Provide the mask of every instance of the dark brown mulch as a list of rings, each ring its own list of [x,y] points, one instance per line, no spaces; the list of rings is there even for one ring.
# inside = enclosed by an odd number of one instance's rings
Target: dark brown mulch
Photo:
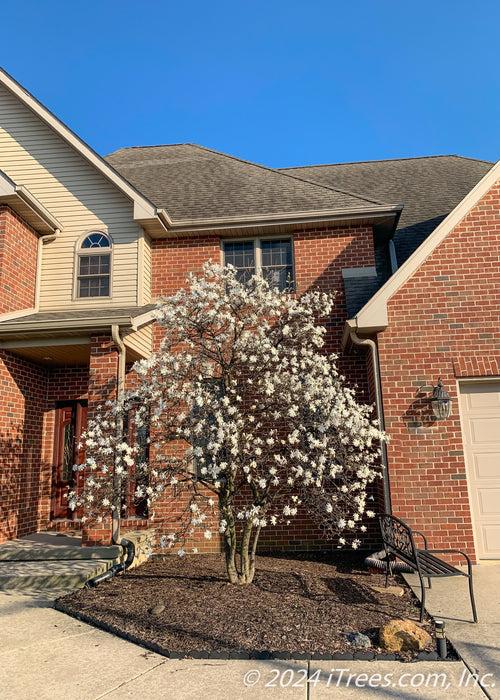
[[[192,555],[181,558],[174,556],[151,561],[93,589],[84,589],[62,599],[63,607],[72,614],[113,628],[144,641],[145,645],[157,644],[165,649],[185,653],[195,650],[230,652],[238,650],[251,652],[331,653],[356,651],[344,637],[344,633],[360,632],[370,636],[375,654],[384,653],[378,646],[378,629],[389,620],[406,618],[419,622],[418,602],[402,578],[393,579],[392,583],[404,587],[404,596],[374,592],[372,585],[384,586],[385,574],[369,574],[361,556],[329,553],[297,556],[259,556],[253,584],[240,586],[227,583],[223,557],[219,555]],[[433,636],[430,618],[426,617],[423,627]],[[417,654],[407,652],[396,656],[409,661]],[[166,607],[158,614],[149,612],[160,603]],[[434,641],[430,651],[436,649]]]

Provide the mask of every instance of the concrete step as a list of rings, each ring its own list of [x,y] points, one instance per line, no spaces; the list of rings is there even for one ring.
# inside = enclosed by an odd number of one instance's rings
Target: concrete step
[[[40,561],[78,561],[99,560],[108,559],[113,560],[120,556],[122,552],[122,548],[117,545],[106,547],[97,546],[95,547],[52,547],[48,546],[24,547],[15,546],[14,542],[0,545],[0,562],[5,561],[19,562]]]
[[[53,533],[38,533],[24,538],[2,543],[0,547],[0,561],[18,561],[22,562],[37,561],[99,560],[108,559],[114,560],[122,554],[122,548],[117,545],[107,546],[81,547],[81,537],[76,536],[60,535]]]
[[[60,561],[29,562],[25,561],[0,561],[0,590],[54,589],[59,588],[69,589],[82,587],[88,580],[107,570],[116,562],[110,559],[100,560]]]

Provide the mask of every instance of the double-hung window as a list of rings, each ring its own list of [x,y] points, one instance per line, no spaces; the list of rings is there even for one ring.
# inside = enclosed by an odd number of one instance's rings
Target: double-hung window
[[[86,236],[77,251],[76,298],[101,297],[110,297],[111,262],[111,241],[105,234],[99,231],[95,231]]]
[[[293,246],[291,238],[271,238],[236,241],[228,241],[223,243],[224,265],[232,264],[237,270],[237,278],[245,284],[254,274],[260,274],[267,280],[271,287],[276,288],[280,291],[293,292],[295,287],[293,263]]]

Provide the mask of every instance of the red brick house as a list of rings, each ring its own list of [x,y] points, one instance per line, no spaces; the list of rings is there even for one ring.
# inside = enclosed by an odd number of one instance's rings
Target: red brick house
[[[436,544],[465,546],[477,559],[500,559],[500,473],[495,458],[500,451],[495,427],[500,422],[499,275],[500,205],[498,195],[500,171],[492,163],[450,156],[274,170],[191,144],[122,149],[103,159],[5,73],[0,74],[0,542],[47,528],[69,529],[81,526],[66,504],[67,488],[74,478],[75,447],[89,415],[127,379],[132,361],[149,355],[160,339],[151,314],[157,297],[174,291],[208,259],[231,262],[249,272],[263,268],[278,285],[290,275],[299,294],[313,285],[337,291],[337,307],[329,322],[328,350],[338,352],[341,370],[357,388],[360,400],[375,402],[391,438],[384,458],[387,468],[379,505],[431,533]],[[300,518],[289,532],[273,531],[262,545],[301,549],[318,544],[320,533]],[[453,401],[450,417],[440,421],[434,419],[428,396],[440,376]],[[131,503],[124,527],[148,527],[147,515]],[[107,524],[84,532],[87,541],[106,541],[111,535]]]

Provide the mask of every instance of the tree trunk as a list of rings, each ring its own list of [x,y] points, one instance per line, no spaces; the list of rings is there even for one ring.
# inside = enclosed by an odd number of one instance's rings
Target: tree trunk
[[[234,522],[228,526],[224,534],[225,553],[226,569],[228,577],[230,583],[239,583],[239,578],[236,563],[236,534]]]
[[[251,577],[250,547],[251,535],[253,525],[251,519],[246,521],[243,531],[240,551],[241,569],[238,582],[241,584],[250,583],[253,578],[253,574]]]

